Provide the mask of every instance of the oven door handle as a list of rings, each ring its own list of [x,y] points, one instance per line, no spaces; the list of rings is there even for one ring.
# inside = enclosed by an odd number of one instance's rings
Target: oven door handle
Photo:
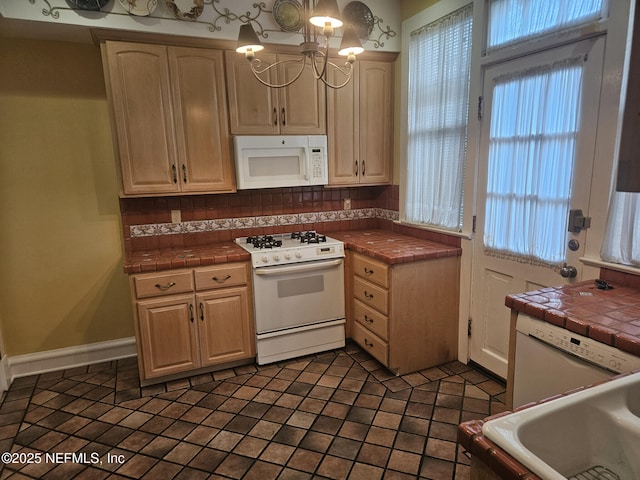
[[[292,266],[274,267],[261,267],[255,269],[255,274],[260,275],[278,275],[288,273],[295,273],[315,271],[339,265],[343,262],[343,258],[332,260],[319,262],[317,261],[306,262],[303,264],[297,264]]]

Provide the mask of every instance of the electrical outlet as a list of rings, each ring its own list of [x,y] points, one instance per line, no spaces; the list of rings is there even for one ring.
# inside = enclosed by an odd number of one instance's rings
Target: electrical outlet
[[[176,223],[181,223],[181,211],[179,210],[171,210],[171,222],[175,224]]]
[[[347,198],[343,200],[343,209],[346,210],[350,210],[351,208],[351,199],[349,198]]]

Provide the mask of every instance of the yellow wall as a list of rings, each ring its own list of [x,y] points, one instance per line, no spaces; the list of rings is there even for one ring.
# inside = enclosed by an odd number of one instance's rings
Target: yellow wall
[[[114,157],[100,54],[98,46],[46,41],[0,39],[0,238],[0,322],[7,353],[10,356],[133,336],[133,326],[127,279],[122,268],[123,252]]]
[[[401,18],[403,21],[411,17],[421,11],[433,5],[440,0],[401,0]]]

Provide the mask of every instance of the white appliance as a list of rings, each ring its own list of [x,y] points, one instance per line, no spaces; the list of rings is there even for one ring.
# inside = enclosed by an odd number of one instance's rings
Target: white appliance
[[[627,373],[640,368],[640,358],[610,346],[524,314],[519,312],[516,324],[516,338],[513,395],[513,407],[516,408],[530,402],[534,402],[584,386],[602,381],[621,373]]]
[[[324,185],[328,182],[327,135],[299,136],[234,136],[234,144],[237,184],[237,189],[246,189]]]
[[[236,238],[236,243],[251,253],[257,347],[257,363],[261,365],[278,361],[342,347],[345,346],[344,246],[342,242],[314,232],[292,233]]]

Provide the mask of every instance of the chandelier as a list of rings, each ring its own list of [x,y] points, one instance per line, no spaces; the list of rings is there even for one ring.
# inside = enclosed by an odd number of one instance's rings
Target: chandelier
[[[352,26],[345,26],[338,54],[347,58],[343,66],[339,66],[329,60],[329,39],[335,34],[335,29],[343,26],[336,0],[303,0],[303,17],[305,21],[302,27],[303,41],[300,45],[300,59],[284,60],[265,65],[254,55],[264,48],[255,31],[250,23],[243,24],[240,28],[236,52],[243,54],[250,63],[252,73],[258,81],[270,88],[282,88],[290,85],[300,78],[305,69],[309,64],[316,80],[320,80],[329,87],[336,89],[344,87],[351,79],[356,56],[364,51],[361,42]],[[285,63],[299,63],[299,69],[292,78],[282,83],[271,83],[264,78],[270,76],[270,71]],[[341,73],[345,80],[341,83],[332,83],[327,79],[331,68]],[[323,40],[323,45],[318,41]]]

